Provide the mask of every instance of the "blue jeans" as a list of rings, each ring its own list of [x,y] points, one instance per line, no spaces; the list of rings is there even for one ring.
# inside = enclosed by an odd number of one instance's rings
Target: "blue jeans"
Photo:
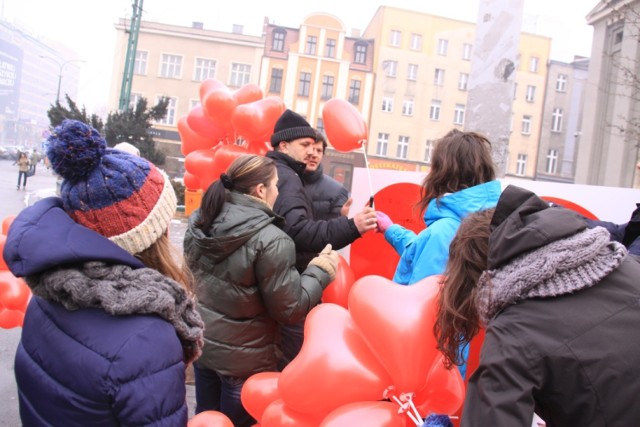
[[[195,362],[194,367],[196,402],[195,414],[210,410],[219,411],[229,418],[235,427],[250,427],[257,423],[243,407],[240,396],[242,388],[246,379],[222,375],[212,370],[200,367]]]
[[[281,348],[283,356],[279,363],[279,371],[283,370],[299,353],[303,342],[304,332],[304,320],[301,320],[300,322],[288,325],[280,325]]]

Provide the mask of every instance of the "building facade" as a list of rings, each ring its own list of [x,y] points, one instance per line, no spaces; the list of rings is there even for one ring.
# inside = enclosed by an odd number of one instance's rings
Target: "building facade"
[[[639,160],[639,141],[638,123],[640,115],[640,106],[637,95],[640,88],[638,84],[637,76],[640,72],[640,45],[639,40],[640,18],[640,0],[604,0],[599,2],[587,17],[587,22],[594,27],[592,51],[586,94],[587,101],[583,105],[583,127],[580,139],[575,183],[621,187],[632,187],[640,170],[636,166]]]

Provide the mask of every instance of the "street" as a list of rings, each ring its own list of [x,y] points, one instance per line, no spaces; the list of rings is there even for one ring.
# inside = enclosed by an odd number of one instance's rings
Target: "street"
[[[0,220],[12,215],[17,215],[25,206],[25,198],[40,194],[49,195],[55,191],[56,183],[56,176],[41,164],[37,166],[36,175],[27,179],[26,191],[16,189],[18,170],[11,160],[0,160]],[[22,328],[0,329],[0,395],[2,399],[0,403],[0,411],[3,415],[0,419],[0,427],[15,427],[21,425],[19,414],[17,392],[14,374],[14,358],[16,349],[19,342]],[[182,239],[186,225],[186,220],[177,218],[172,221],[169,233],[171,241],[181,252],[182,246]],[[189,384],[187,388],[187,399],[191,417],[195,407],[193,385]]]

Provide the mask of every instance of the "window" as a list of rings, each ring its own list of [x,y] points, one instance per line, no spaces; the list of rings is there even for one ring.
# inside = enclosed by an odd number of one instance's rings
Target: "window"
[[[307,39],[305,50],[305,54],[310,55],[316,55],[317,37],[315,36],[308,36]]]
[[[557,170],[557,166],[558,154],[557,150],[553,149],[549,149],[547,154],[546,173],[551,174],[556,174]]]
[[[465,112],[465,105],[461,104],[456,104],[454,112],[454,124],[459,125],[460,125],[464,124]]]
[[[301,96],[309,96],[311,77],[311,73],[305,72],[301,72],[300,75],[299,84],[298,95]]]
[[[562,127],[563,111],[561,108],[556,108],[553,110],[552,117],[552,121],[551,128],[552,132],[561,132]]]
[[[531,133],[531,116],[529,115],[524,115],[522,121],[521,133],[525,135],[530,135]]]
[[[385,70],[385,75],[388,77],[396,77],[397,71],[397,61],[385,61],[383,65],[383,66]]]
[[[333,97],[334,80],[333,76],[324,75],[322,81],[322,86],[321,99],[326,100],[327,100]]]
[[[382,100],[382,111],[385,112],[393,112],[393,98],[385,97]]]
[[[407,157],[408,148],[409,144],[409,136],[399,136],[397,147],[396,156],[398,158],[406,159]]]
[[[360,64],[364,64],[366,63],[367,55],[367,45],[362,43],[357,43],[355,46],[354,61],[355,63]]]
[[[444,39],[438,39],[437,51],[438,55],[442,56],[446,56],[447,55],[448,45],[448,40]]]
[[[247,64],[232,63],[230,81],[229,86],[241,87],[249,83],[251,70],[251,66]]]
[[[468,87],[469,74],[465,73],[460,73],[459,76],[458,89],[462,91],[466,91]]]
[[[418,69],[418,65],[416,64],[408,64],[407,75],[407,79],[413,81],[417,80]]]
[[[360,93],[361,87],[361,81],[359,80],[351,80],[349,90],[349,96],[348,101],[353,104],[355,105],[359,104]]]
[[[326,47],[325,56],[330,58],[334,58],[335,56],[336,40],[334,39],[327,39],[326,42]]]
[[[272,44],[272,50],[281,52],[284,51],[285,37],[286,33],[285,31],[280,29],[276,29],[273,33]]]
[[[430,110],[429,118],[432,120],[439,120],[440,116],[441,105],[441,101],[439,100],[432,100]]]
[[[414,99],[405,99],[403,102],[402,113],[403,115],[408,116],[413,116],[414,103]]]
[[[534,102],[536,87],[528,84],[526,94],[526,98],[525,98],[527,102]]]
[[[136,51],[135,61],[134,66],[134,74],[141,75],[147,75],[147,64],[148,52],[144,51]]]
[[[414,33],[411,35],[410,44],[410,48],[413,50],[421,50],[422,46],[422,36],[419,34]]]
[[[163,98],[167,98],[169,101],[167,108],[167,112],[164,118],[155,121],[159,124],[170,125],[175,125],[176,111],[177,99],[174,97],[168,97],[158,96],[156,100],[156,104],[162,100]]]
[[[161,59],[161,66],[160,77],[171,78],[181,78],[181,69],[182,57],[178,55],[162,54]]]
[[[283,74],[283,69],[273,68],[272,70],[270,83],[269,90],[270,93],[281,93]]]
[[[444,81],[445,71],[446,70],[437,68],[435,69],[434,78],[434,84],[438,86],[444,86]]]
[[[389,135],[388,133],[378,133],[377,145],[376,150],[376,155],[385,156],[387,155],[387,149],[388,145]]]
[[[324,134],[324,125],[323,120],[320,116],[317,120],[316,129],[320,132]]]
[[[472,45],[468,43],[464,43],[463,46],[463,50],[462,59],[465,60],[471,60],[472,46]]]
[[[427,140],[425,145],[424,160],[425,162],[430,163],[431,163],[431,158],[434,147],[434,141],[432,140]]]
[[[401,42],[401,32],[396,30],[391,30],[389,37],[389,45],[394,46],[400,46]]]
[[[201,106],[201,104],[200,99],[190,99],[189,102],[189,110],[191,110],[196,107]]]
[[[142,98],[142,94],[132,92],[130,96],[130,102],[129,107],[130,107],[132,111],[134,111],[137,105],[139,100]]]
[[[529,70],[530,72],[537,73],[538,67],[539,58],[535,57],[531,57],[530,62]]]
[[[524,176],[525,174],[526,165],[527,159],[527,155],[525,154],[518,154],[517,158],[516,169],[516,175],[520,176]]]
[[[196,61],[194,75],[194,81],[203,81],[207,79],[214,78],[215,76],[216,64],[215,60],[200,58],[196,58]]]
[[[557,78],[556,85],[556,91],[559,92],[566,92],[567,87],[566,89],[568,78],[569,77],[565,74],[559,74]]]

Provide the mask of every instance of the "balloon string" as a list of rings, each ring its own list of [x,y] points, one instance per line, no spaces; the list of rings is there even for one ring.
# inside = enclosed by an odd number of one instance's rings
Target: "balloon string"
[[[364,156],[366,169],[368,177],[369,186],[370,192],[369,207],[373,207],[374,195],[373,191],[371,174],[369,166],[369,162],[367,156],[366,149],[367,141],[363,139],[362,144],[362,148]]]
[[[411,420],[414,424],[418,427],[422,426],[424,421],[421,418],[411,400],[403,403],[397,396],[394,395],[390,397],[400,406],[399,412],[404,412]],[[417,416],[414,414],[418,414]],[[416,412],[414,413],[411,412]]]

